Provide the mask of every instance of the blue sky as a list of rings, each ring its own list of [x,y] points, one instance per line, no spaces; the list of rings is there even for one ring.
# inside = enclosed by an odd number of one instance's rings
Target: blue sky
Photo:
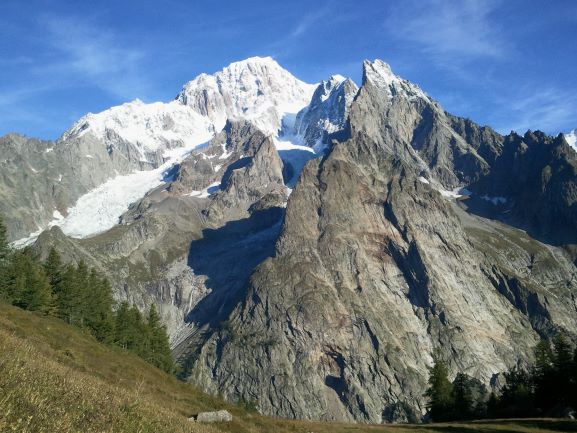
[[[296,76],[308,82],[317,82],[334,73],[346,75],[360,83],[362,60],[379,58],[389,63],[397,74],[418,84],[451,112],[491,126],[502,132],[540,129],[552,134],[577,128],[577,0],[439,0],[358,1],[336,0],[302,1],[246,0],[242,1],[126,0],[95,0],[91,2],[71,0],[1,0],[0,8],[0,135],[14,131],[43,138],[56,138],[85,112],[96,112],[138,97],[146,102],[171,100],[185,83],[201,72],[214,72],[234,61],[257,55],[270,55]]]

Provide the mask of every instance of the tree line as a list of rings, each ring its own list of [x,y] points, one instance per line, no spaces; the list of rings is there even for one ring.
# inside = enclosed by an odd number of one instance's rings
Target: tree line
[[[543,340],[536,345],[534,364],[529,368],[515,367],[504,373],[504,383],[500,390],[489,393],[481,382],[462,373],[458,373],[453,382],[448,379],[448,367],[437,352],[434,356],[434,365],[430,368],[429,385],[425,395],[428,399],[427,407],[431,420],[436,422],[466,420],[488,418],[509,418],[550,416],[555,417],[564,416],[566,411],[577,408],[577,347],[573,349],[566,336],[559,334],[551,340]]]
[[[111,345],[115,345],[132,352],[154,365],[170,373],[175,371],[167,333],[154,306],[150,308],[145,318],[136,306],[131,306],[126,302],[115,305],[110,284],[104,275],[95,269],[90,269],[82,260],[77,264],[64,264],[58,252],[52,248],[45,262],[40,261],[29,248],[18,250],[12,249],[8,243],[6,227],[0,216],[0,300],[26,310],[35,311],[51,316],[57,317],[91,334],[99,341]]]

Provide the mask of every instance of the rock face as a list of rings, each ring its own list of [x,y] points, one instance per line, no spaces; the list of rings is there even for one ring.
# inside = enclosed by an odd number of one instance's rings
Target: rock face
[[[256,267],[246,293],[225,322],[198,346],[191,361],[190,380],[213,392],[219,392],[231,399],[257,400],[262,412],[289,417],[370,422],[383,422],[420,417],[424,410],[423,393],[433,350],[438,349],[449,362],[453,375],[459,370],[486,383],[509,366],[526,363],[538,338],[560,330],[573,333],[577,323],[575,267],[564,251],[539,242],[510,226],[465,211],[466,201],[457,203],[445,189],[478,182],[478,194],[486,194],[481,181],[500,172],[497,160],[510,151],[510,141],[489,130],[450,116],[416,86],[397,78],[383,62],[365,63],[364,84],[350,109],[350,139],[334,145],[327,157],[308,162],[288,203],[281,235],[276,244],[275,255]],[[190,353],[191,347],[183,344],[176,353]]]
[[[8,135],[0,139],[0,149],[3,157],[0,163],[0,212],[4,215],[12,241],[40,230],[51,221],[57,222],[66,216],[69,208],[85,193],[120,173],[127,173],[137,169],[151,168],[153,164],[128,159],[123,156],[109,153],[99,140],[90,135],[85,137],[54,142],[32,139],[17,135]]]
[[[505,137],[503,150],[494,161],[489,173],[470,186],[472,191],[478,191],[481,199],[489,209],[481,210],[510,224],[525,229],[535,237],[556,245],[577,244],[577,170],[577,154],[566,142],[561,135],[555,138],[549,137],[538,131],[528,131],[523,137],[513,133]],[[473,211],[480,207],[478,201],[470,204]],[[495,214],[501,212],[501,216]]]
[[[348,112],[354,98],[359,89],[354,82],[341,76],[331,76],[328,81],[324,81],[318,86],[313,95],[310,104],[297,114],[293,133],[301,139],[303,143],[319,152],[325,149],[330,144],[329,136],[345,129],[348,117]]]
[[[282,164],[271,137],[265,135],[250,122],[231,122],[204,148],[194,152],[181,163],[172,182],[157,188],[135,203],[121,218],[121,224],[106,233],[85,239],[67,238],[57,226],[40,236],[35,246],[43,256],[54,246],[62,252],[66,261],[82,260],[105,271],[110,275],[118,299],[127,299],[143,309],[155,302],[168,328],[173,341],[179,341],[188,335],[192,323],[220,320],[216,312],[233,306],[254,267],[272,253],[287,199],[287,191],[283,183]]]

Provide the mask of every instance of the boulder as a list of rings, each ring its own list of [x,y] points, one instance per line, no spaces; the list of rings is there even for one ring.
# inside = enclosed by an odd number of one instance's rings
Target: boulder
[[[218,410],[220,411],[204,412],[200,412],[199,414],[191,418],[198,422],[203,423],[227,422],[232,421],[232,415],[226,410]]]

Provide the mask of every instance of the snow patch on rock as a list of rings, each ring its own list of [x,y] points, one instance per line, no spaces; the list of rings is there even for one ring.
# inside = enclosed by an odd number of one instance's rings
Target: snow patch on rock
[[[577,151],[577,129],[574,129],[574,130],[568,133],[563,134],[565,139],[571,147]]]

